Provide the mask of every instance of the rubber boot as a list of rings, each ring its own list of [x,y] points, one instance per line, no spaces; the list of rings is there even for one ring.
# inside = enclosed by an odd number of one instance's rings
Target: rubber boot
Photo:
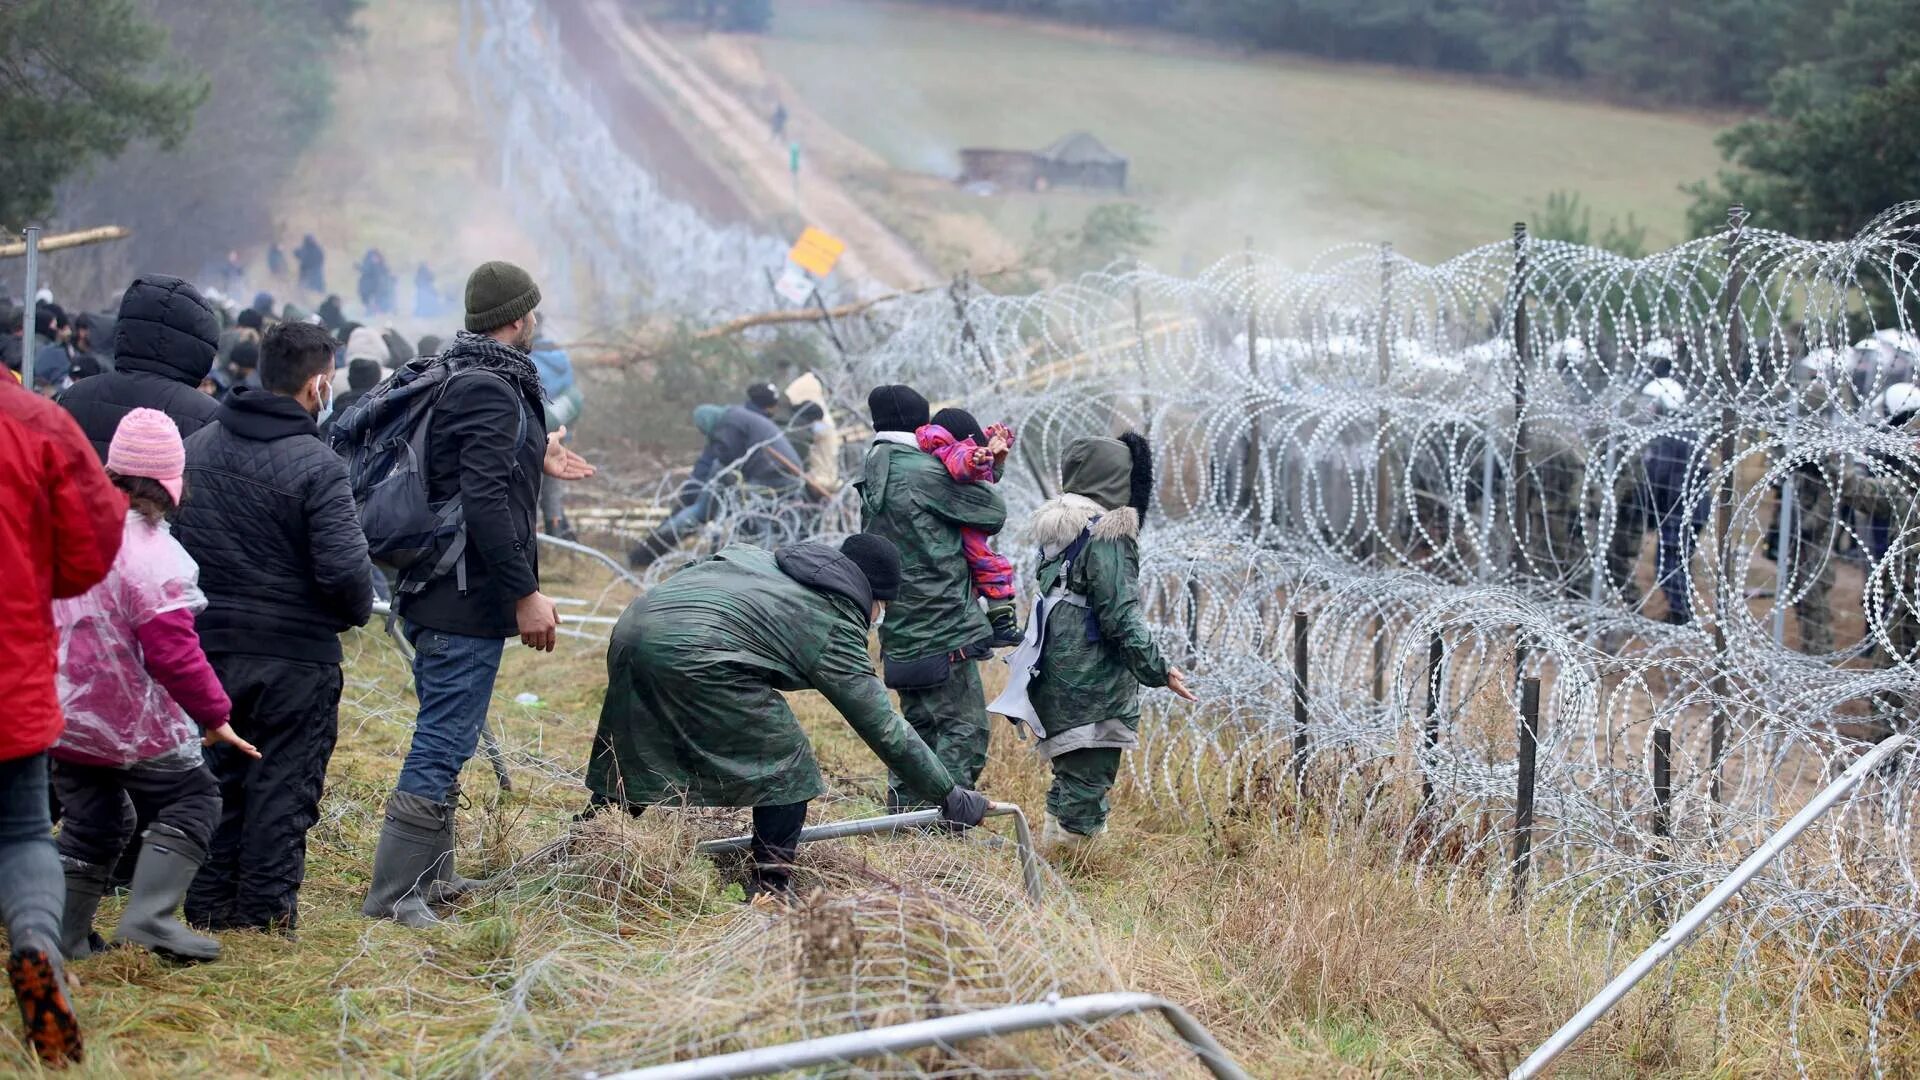
[[[457,838],[455,828],[460,789],[456,782],[444,804],[445,813],[432,873],[432,881],[427,898],[430,903],[448,903],[491,883],[491,879],[470,879],[459,874],[455,869],[454,856]]]
[[[24,1024],[24,1041],[30,1045],[42,1064],[49,1068],[60,1068],[83,1060],[83,1046],[77,1018],[72,1006],[59,949],[55,942],[38,936],[25,938],[13,944],[8,963],[8,975]]]
[[[425,928],[439,921],[428,906],[425,893],[433,889],[435,868],[450,850],[450,833],[446,831],[448,807],[409,792],[395,791],[386,804],[384,825],[374,855],[373,880],[361,911],[369,918],[388,918],[412,928]]]
[[[156,821],[146,831],[125,907],[114,939],[141,945],[165,957],[186,961],[209,961],[218,959],[222,951],[218,940],[196,934],[176,918],[178,911],[192,880],[207,856],[204,849],[175,827]]]
[[[1042,834],[1038,845],[1042,855],[1049,858],[1069,856],[1086,850],[1094,842],[1095,835],[1078,834],[1067,829],[1049,812],[1044,819]]]
[[[99,950],[105,944],[94,932],[94,921],[99,903],[107,888],[112,868],[108,865],[89,863],[63,856],[61,860],[66,891],[62,920],[60,948],[68,960],[84,958]]]

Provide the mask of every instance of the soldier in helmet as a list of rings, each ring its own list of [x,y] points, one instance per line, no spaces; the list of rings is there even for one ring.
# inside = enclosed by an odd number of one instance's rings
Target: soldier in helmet
[[[1920,596],[1916,596],[1915,554],[1890,547],[1876,554],[1869,568],[1862,600],[1870,633],[1883,647],[1877,653],[1882,667],[1920,662]],[[1888,523],[1892,535],[1904,535],[1920,523],[1920,472],[1914,458],[1878,455],[1870,459],[1856,459],[1847,471],[1845,495],[1853,505]],[[1920,387],[1904,382],[1890,386],[1880,400],[1888,427],[1904,434],[1920,434]],[[1893,695],[1882,695],[1879,700],[1886,726],[1903,729],[1912,704]],[[1886,557],[1900,560],[1891,567],[1879,565]]]

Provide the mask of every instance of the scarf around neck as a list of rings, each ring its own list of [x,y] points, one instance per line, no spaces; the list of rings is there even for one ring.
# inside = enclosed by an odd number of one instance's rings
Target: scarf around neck
[[[546,402],[546,397],[537,369],[529,356],[487,335],[462,330],[457,332],[452,343],[439,354],[438,362],[492,371],[512,381],[528,399],[535,402]]]

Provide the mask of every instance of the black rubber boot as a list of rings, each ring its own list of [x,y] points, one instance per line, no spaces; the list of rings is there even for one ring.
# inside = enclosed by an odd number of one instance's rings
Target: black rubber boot
[[[448,903],[491,883],[491,879],[470,879],[459,874],[455,869],[456,834],[455,829],[460,790],[457,782],[450,792],[444,806],[444,817],[433,866],[432,881],[427,898],[432,903]]]
[[[426,894],[434,888],[436,867],[444,861],[451,848],[447,806],[408,792],[395,791],[386,803],[385,820],[375,853],[372,882],[362,910],[368,918],[388,918],[412,928],[423,928],[439,922],[428,906]]]
[[[196,962],[217,960],[222,952],[218,940],[194,933],[176,917],[182,901],[206,855],[203,848],[171,825],[156,821],[146,831],[125,907],[114,940],[135,943],[171,959]]]
[[[99,903],[107,888],[112,868],[108,865],[87,863],[63,856],[61,860],[64,873],[66,896],[63,910],[60,947],[67,959],[81,959],[101,950],[104,943],[94,931],[94,922]]]

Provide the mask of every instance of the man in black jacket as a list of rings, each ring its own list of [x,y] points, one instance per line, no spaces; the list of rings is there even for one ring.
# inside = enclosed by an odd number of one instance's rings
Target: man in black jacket
[[[306,833],[315,822],[327,766],[335,743],[342,685],[340,632],[367,623],[373,603],[371,564],[343,460],[320,440],[316,420],[331,411],[333,341],[322,327],[299,323],[278,325],[262,340],[261,387],[236,386],[221,405],[214,421],[186,441],[189,498],[183,502],[174,533],[197,562],[208,605],[196,620],[200,640],[233,704],[232,727],[261,750],[257,761],[217,746],[206,753],[220,784],[224,809],[209,854],[186,899],[188,920],[211,929],[248,928],[291,930],[296,924],[298,891],[304,877]]]
[[[115,430],[128,411],[142,407],[158,409],[174,420],[184,438],[192,436],[213,418],[218,405],[198,389],[213,365],[221,323],[210,303],[186,281],[162,275],[141,275],[124,292],[114,330],[114,371],[75,383],[58,400],[74,417],[103,462]]]
[[[363,914],[420,927],[434,920],[427,902],[450,899],[471,886],[451,868],[459,773],[476,749],[507,638],[517,637],[529,647],[551,652],[559,621],[554,603],[539,591],[536,533],[539,488],[543,473],[567,480],[584,478],[592,469],[545,434],[542,385],[530,355],[541,292],[524,269],[498,260],[477,267],[467,281],[465,327],[435,361],[454,369],[432,412],[425,465],[430,503],[461,500],[466,536],[464,552],[454,569],[434,579],[400,576],[396,607],[415,651],[413,670],[419,709],[410,748],[387,808]]]

